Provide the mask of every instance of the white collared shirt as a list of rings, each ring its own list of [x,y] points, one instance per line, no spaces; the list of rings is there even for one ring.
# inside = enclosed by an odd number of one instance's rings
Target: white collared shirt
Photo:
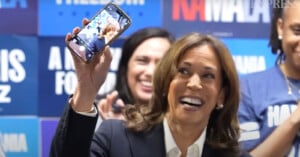
[[[170,130],[169,126],[166,119],[164,119],[163,123],[164,131],[164,135],[165,145],[167,157],[180,157],[181,153],[176,143],[175,142]],[[206,134],[206,127],[203,132],[199,138],[191,145],[188,148],[186,157],[200,157],[202,156],[203,148],[205,140]]]

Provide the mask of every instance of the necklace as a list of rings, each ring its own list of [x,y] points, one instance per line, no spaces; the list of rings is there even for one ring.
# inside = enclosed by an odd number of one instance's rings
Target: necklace
[[[286,83],[288,91],[289,96],[290,95],[294,94],[292,90],[292,87],[298,90],[299,95],[300,93],[300,89],[289,80],[286,76],[285,74],[284,76]]]
[[[297,89],[299,95],[300,93],[300,88],[298,87],[289,80],[284,72],[283,68],[281,66],[280,68],[285,80],[288,92],[289,95],[293,96],[293,97],[295,100],[296,102],[298,99],[296,96],[293,91],[293,87],[295,89]]]

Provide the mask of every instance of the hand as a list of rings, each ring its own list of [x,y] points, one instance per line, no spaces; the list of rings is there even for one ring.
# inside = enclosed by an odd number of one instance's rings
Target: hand
[[[297,102],[297,107],[292,113],[289,118],[291,123],[292,124],[296,125],[298,129],[299,127],[300,129],[300,101]]]
[[[112,56],[108,46],[106,46],[104,50],[96,55],[89,63],[85,63],[70,49],[72,55],[76,73],[77,77],[77,86],[75,90],[71,104],[73,109],[78,112],[86,112],[91,110],[94,100],[101,86],[105,80],[110,67],[111,59],[112,61]],[[72,36],[68,32],[65,39],[66,44],[69,45],[70,40]],[[77,34],[81,28],[77,27],[73,29],[73,34]],[[83,19],[82,23],[85,25],[89,23],[89,20]]]
[[[103,120],[108,119],[116,119],[125,120],[124,115],[123,117],[122,113],[115,113],[113,110],[113,106],[114,104],[118,106],[119,107],[124,107],[124,102],[120,99],[118,97],[118,93],[119,92],[115,91],[110,94],[107,95],[106,98],[100,100],[98,104],[99,114]]]

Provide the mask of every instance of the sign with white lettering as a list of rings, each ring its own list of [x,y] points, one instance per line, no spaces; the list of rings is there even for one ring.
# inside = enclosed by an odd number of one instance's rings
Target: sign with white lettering
[[[25,115],[28,114],[32,115],[37,113],[37,66],[37,38],[32,37],[2,35],[0,37],[0,103],[0,114],[3,115],[21,114]]]
[[[35,157],[39,156],[39,143],[38,138],[39,134],[38,131],[39,129],[38,124],[38,120],[36,117],[28,118],[30,117],[11,118],[5,117],[1,117],[0,120],[0,142],[2,142],[6,156],[7,157]]]
[[[200,32],[205,33],[212,34],[219,37],[246,37],[263,38],[268,37],[269,29],[270,18],[270,13],[271,8],[275,7],[279,7],[274,4],[269,0],[170,0],[166,1],[162,1],[163,5],[163,10],[162,14],[163,18],[163,26],[175,34],[179,37],[183,35],[192,31]]]
[[[38,110],[40,116],[60,116],[69,95],[73,94],[76,86],[77,80],[76,74],[74,70],[74,66],[71,54],[66,46],[64,41],[64,37],[39,37],[39,45],[39,62],[39,98],[38,102],[39,105]],[[113,60],[111,64],[110,71],[107,77],[106,81],[100,89],[99,94],[107,92],[111,90],[114,86],[116,78],[115,77],[115,73],[118,67],[119,60],[121,56],[121,46],[124,41],[123,39],[117,39],[111,46],[111,51],[113,56]]]
[[[227,39],[222,39],[222,40],[226,45],[232,54],[239,74],[242,75],[249,73],[261,71],[271,67],[275,65],[276,55],[272,54],[270,49],[268,46],[268,40],[262,39],[239,39],[225,38]]]
[[[0,0],[0,19],[3,19],[0,23],[0,33],[25,34],[36,35],[38,26],[37,27],[38,9],[37,10],[38,3],[37,5],[37,0]]]

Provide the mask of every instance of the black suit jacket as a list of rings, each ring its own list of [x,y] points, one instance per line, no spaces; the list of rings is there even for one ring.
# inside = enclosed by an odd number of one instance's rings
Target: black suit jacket
[[[97,117],[88,117],[77,114],[71,109],[67,106],[67,107],[61,119],[52,142],[50,156],[53,157],[66,157],[70,156],[75,157],[88,157],[89,155],[92,157],[165,157],[166,155],[164,140],[164,135],[163,124],[156,125],[154,128],[146,132],[134,132],[126,129],[122,121],[116,120],[109,120],[103,121],[98,130],[93,135]],[[219,150],[212,149],[209,145],[205,144],[202,157],[233,157]],[[248,153],[242,153],[239,157],[249,157]]]

